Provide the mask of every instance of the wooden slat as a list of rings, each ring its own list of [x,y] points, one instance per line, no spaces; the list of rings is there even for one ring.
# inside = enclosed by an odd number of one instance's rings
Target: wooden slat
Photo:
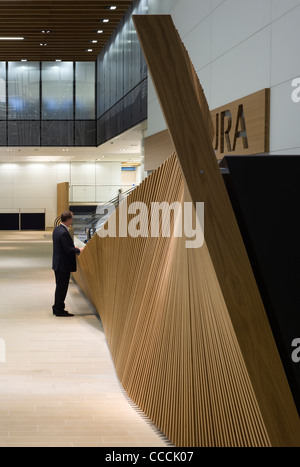
[[[69,182],[65,182],[57,184],[57,217],[58,217],[64,212],[69,210]]]
[[[149,16],[134,16],[135,23],[152,77],[181,166],[183,174],[194,204],[198,201],[205,202],[205,238],[208,251],[233,327],[251,382],[268,436],[273,446],[296,446],[300,444],[300,427],[297,413],[257,286],[228,196],[215,157],[207,124],[203,117],[198,97],[199,89],[192,80],[186,54],[170,16]]]

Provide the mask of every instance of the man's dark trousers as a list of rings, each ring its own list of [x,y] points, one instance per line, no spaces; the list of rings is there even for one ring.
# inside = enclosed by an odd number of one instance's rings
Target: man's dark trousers
[[[61,313],[65,311],[65,301],[69,285],[70,277],[70,272],[59,271],[55,271],[56,284],[55,297],[55,302],[53,308],[53,312],[56,313]]]

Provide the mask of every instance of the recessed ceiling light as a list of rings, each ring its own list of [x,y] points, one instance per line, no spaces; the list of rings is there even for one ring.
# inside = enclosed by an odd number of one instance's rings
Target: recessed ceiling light
[[[11,40],[24,40],[24,37],[0,37],[0,40],[8,40],[6,41]]]
[[[39,43],[41,44],[39,45],[44,47],[48,45],[47,43]]]
[[[93,52],[93,49],[88,49],[85,51],[89,52]]]
[[[56,62],[62,62],[62,60],[60,59],[56,59]]]
[[[99,42],[96,40],[91,40],[90,42],[95,44]]]
[[[21,62],[27,62],[27,59],[21,59]]]
[[[107,8],[110,10],[116,10],[117,8],[117,6],[111,6]]]
[[[103,19],[102,21],[103,23],[107,23],[111,20],[107,19]]]
[[[103,30],[98,30],[97,32],[98,34],[102,34],[103,32]]]

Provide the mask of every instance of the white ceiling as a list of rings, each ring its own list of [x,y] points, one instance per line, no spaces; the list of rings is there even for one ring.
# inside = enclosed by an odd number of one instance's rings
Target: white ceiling
[[[0,162],[50,162],[91,161],[101,160],[102,161],[112,161],[139,163],[144,156],[143,149],[143,142],[148,123],[145,121],[133,128],[100,146],[96,148],[88,147],[68,147],[64,148],[58,147],[0,147]]]

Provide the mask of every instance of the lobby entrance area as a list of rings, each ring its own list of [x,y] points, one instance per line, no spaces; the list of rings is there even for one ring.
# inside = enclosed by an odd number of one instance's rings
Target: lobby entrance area
[[[75,283],[71,282],[67,299],[67,309],[76,315],[71,319],[52,316],[52,306],[55,282],[51,265],[52,245],[51,232],[0,232],[0,440],[0,447],[116,447],[165,446],[166,442],[155,428],[136,408],[124,393],[116,376],[107,346],[100,319],[93,308],[81,293]]]

